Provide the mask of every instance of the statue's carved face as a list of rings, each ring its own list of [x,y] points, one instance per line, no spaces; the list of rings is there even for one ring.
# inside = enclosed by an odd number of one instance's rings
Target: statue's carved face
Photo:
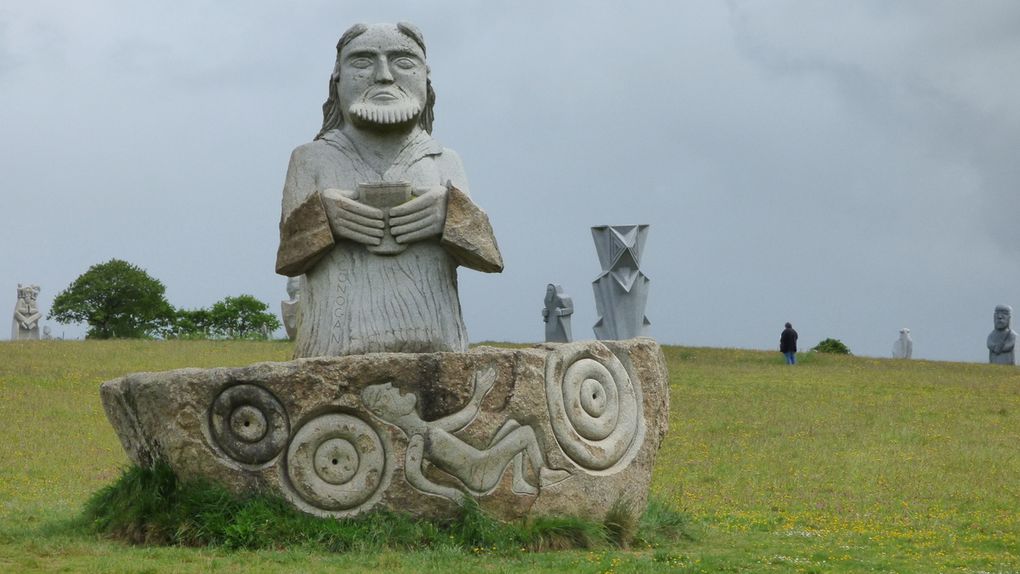
[[[416,120],[426,103],[428,70],[425,61],[424,53],[416,43],[392,25],[374,25],[355,38],[342,49],[338,85],[338,96],[346,120],[357,125],[373,124],[382,125],[405,123]]]
[[[997,330],[1004,330],[1010,327],[1011,312],[1008,309],[996,308],[994,316],[994,325]]]

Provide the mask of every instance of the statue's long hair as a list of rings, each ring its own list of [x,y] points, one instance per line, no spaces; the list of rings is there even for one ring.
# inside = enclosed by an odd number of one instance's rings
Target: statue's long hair
[[[315,139],[319,139],[328,131],[341,128],[344,124],[343,116],[338,94],[337,84],[339,77],[341,62],[341,50],[354,39],[362,34],[368,29],[367,25],[359,23],[349,28],[340,38],[337,45],[337,59],[329,81],[329,93],[328,98],[323,105],[323,124]],[[427,76],[426,85],[427,90],[425,106],[420,114],[418,125],[431,135],[434,116],[435,93],[426,67]],[[426,51],[424,40],[420,31],[413,25],[401,22],[396,25],[398,30],[417,44],[424,55]]]

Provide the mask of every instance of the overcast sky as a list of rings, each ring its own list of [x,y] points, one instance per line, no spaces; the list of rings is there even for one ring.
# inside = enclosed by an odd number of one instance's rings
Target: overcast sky
[[[916,358],[983,362],[995,304],[1020,305],[1020,2],[915,0],[720,2],[466,1],[166,2],[32,0],[0,3],[0,302],[13,312],[18,282],[41,285],[40,305],[48,311],[54,296],[93,264],[121,257],[163,281],[172,305],[203,308],[228,295],[251,293],[278,311],[287,281],[274,273],[281,191],[289,153],[317,133],[338,37],[354,22],[410,21],[424,32],[437,100],[434,136],[464,159],[473,198],[490,215],[507,267],[499,276],[460,270],[461,299],[471,340],[541,341],[541,306],[547,282],[560,282],[575,301],[574,338],[590,338],[596,316],[591,284],[600,271],[589,228],[595,224],[651,224],[642,268],[652,282],[647,312],[653,337],[666,344],[775,349],[785,320],[798,328],[802,349],[833,336],[861,355],[888,356],[900,327],[911,327]],[[44,322],[68,337],[82,337],[85,328]]]

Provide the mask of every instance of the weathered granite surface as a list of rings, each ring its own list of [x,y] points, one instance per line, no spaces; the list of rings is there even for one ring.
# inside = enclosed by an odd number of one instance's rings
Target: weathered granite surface
[[[643,509],[657,450],[667,429],[669,408],[668,377],[661,349],[652,339],[546,344],[532,349],[477,348],[465,353],[381,354],[305,359],[235,368],[195,369],[133,374],[101,385],[104,408],[132,462],[144,466],[163,459],[183,478],[205,477],[226,485],[236,492],[278,491],[299,509],[321,516],[346,516],[382,507],[424,516],[448,516],[465,496],[474,497],[485,510],[505,519],[538,514],[565,514],[600,518],[621,497]]]

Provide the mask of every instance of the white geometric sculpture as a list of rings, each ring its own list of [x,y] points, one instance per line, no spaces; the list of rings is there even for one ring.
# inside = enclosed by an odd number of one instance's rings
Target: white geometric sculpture
[[[640,261],[649,225],[627,225],[623,226],[592,226],[592,233],[603,272],[593,283],[598,319],[593,328],[598,340],[622,340],[646,335],[650,324],[644,313],[647,301],[650,281],[639,268]]]

